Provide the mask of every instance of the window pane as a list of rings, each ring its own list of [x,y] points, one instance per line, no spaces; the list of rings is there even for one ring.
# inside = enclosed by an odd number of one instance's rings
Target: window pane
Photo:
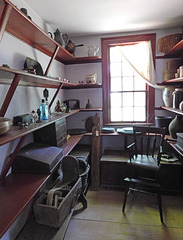
[[[114,107],[121,107],[121,93],[111,93],[111,105],[112,109]]]
[[[111,108],[111,121],[122,121],[121,110],[121,108],[117,107],[119,108]]]
[[[111,63],[110,66],[110,71],[111,77],[117,77],[121,76],[121,63]]]
[[[111,91],[121,91],[122,89],[122,84],[121,77],[114,77],[116,78],[111,78]]]
[[[146,104],[146,99],[145,98],[146,96],[144,92],[136,92],[138,93],[134,93],[134,106],[143,106],[143,108]]]
[[[123,91],[133,91],[133,77],[123,77]]]
[[[122,71],[123,69],[123,76],[133,76],[134,75],[134,71],[130,64],[124,59],[123,63],[122,61],[123,67]]]
[[[134,86],[134,90],[146,90],[146,84],[143,78],[137,73],[135,76]]]
[[[133,116],[133,108],[131,107],[126,108],[128,107],[124,107],[123,110],[123,121],[134,121]]]
[[[122,56],[118,48],[114,47],[111,47],[110,50],[110,62],[121,62]]]
[[[133,106],[133,93],[127,92],[128,93],[123,93],[123,106],[125,107],[129,106],[127,107],[132,106]]]
[[[146,110],[145,107],[138,107],[134,108],[134,121],[145,121],[146,120],[145,113]]]

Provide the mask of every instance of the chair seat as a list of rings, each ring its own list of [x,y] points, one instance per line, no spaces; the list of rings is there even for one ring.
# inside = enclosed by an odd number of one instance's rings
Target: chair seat
[[[129,159],[128,164],[130,164],[132,166],[138,167],[138,166],[143,169],[154,170],[152,171],[157,171],[159,170],[159,166],[157,164],[157,159],[152,157],[152,156],[141,155],[137,155],[137,158],[135,155],[130,161]]]

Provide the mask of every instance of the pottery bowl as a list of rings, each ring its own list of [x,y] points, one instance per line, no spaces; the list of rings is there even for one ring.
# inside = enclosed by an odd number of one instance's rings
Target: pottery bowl
[[[87,75],[86,78],[86,83],[89,84],[95,84],[97,80],[97,75],[95,74],[89,74],[91,75]]]
[[[9,131],[11,124],[11,119],[3,117],[0,117],[0,135],[4,134]]]

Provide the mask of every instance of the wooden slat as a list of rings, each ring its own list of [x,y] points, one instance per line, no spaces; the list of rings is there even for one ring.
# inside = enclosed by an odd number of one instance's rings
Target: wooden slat
[[[63,154],[64,156],[69,154],[70,150],[71,152],[72,150],[81,139],[83,135],[73,135],[75,136],[71,136],[67,141],[67,143],[63,145]]]

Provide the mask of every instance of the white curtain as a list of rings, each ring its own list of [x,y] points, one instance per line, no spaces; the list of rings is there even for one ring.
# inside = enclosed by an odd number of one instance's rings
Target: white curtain
[[[156,84],[156,77],[152,54],[151,43],[150,41],[141,41],[143,42],[136,43],[132,45],[117,46],[123,56],[128,62],[135,70],[135,71],[139,73],[141,77],[145,80],[145,82],[155,88],[162,88]]]

